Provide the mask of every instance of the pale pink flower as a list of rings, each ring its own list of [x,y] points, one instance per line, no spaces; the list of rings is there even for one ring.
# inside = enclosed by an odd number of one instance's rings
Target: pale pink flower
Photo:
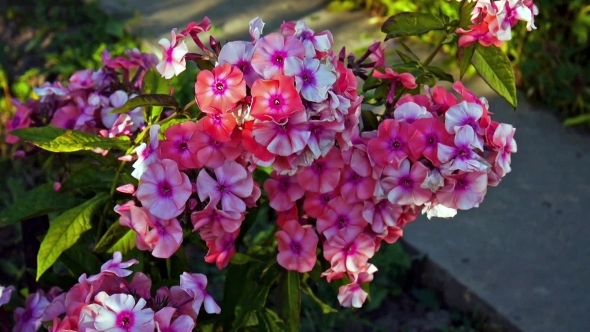
[[[460,170],[465,172],[480,171],[486,172],[489,170],[490,166],[485,159],[476,153],[473,149],[478,149],[483,152],[483,147],[476,134],[471,126],[464,126],[457,129],[454,141],[454,146],[449,146],[439,143],[438,146],[437,156],[441,163],[449,163],[447,167],[449,171]]]
[[[418,119],[425,118],[433,118],[432,114],[427,111],[425,107],[421,106],[416,103],[412,102],[407,102],[397,106],[393,113],[394,118],[399,121],[404,121],[408,123],[412,123]]]
[[[367,264],[360,269],[353,277],[353,282],[349,284],[345,285],[339,287],[338,297],[337,297],[340,303],[343,307],[350,307],[361,308],[367,297],[369,294],[362,289],[361,284],[364,283],[369,282],[373,280],[373,274],[378,271],[375,266],[371,264]]]
[[[319,33],[316,33],[308,27],[304,21],[299,21],[295,22],[284,22],[281,26],[281,32],[285,35],[294,36],[301,41],[305,49],[305,54],[306,58],[313,58],[316,56],[316,52],[328,52],[333,44],[333,37],[330,31],[326,30]]]
[[[319,120],[309,120],[309,126],[310,136],[307,142],[307,146],[313,155],[314,159],[324,156],[331,150],[335,143],[336,134],[342,126],[342,123],[335,122],[330,122]]]
[[[175,218],[165,220],[158,218],[151,218],[147,220],[150,224],[151,230],[147,232],[143,239],[146,244],[151,247],[152,255],[158,258],[170,258],[179,248],[183,240],[183,233],[179,221]]]
[[[152,309],[148,308],[144,308],[146,304],[145,300],[141,298],[138,299],[137,303],[132,295],[124,294],[114,294],[109,296],[106,292],[101,292],[95,297],[100,299],[101,306],[94,320],[94,325],[97,331],[127,332],[153,332],[155,328],[154,317],[154,313]]]
[[[243,73],[244,79],[250,88],[253,84],[260,76],[252,67],[251,61],[254,47],[251,43],[243,41],[232,41],[225,44],[222,48],[218,57],[218,63],[221,65],[227,63],[239,69]]]
[[[403,205],[407,205],[411,204],[418,205],[422,205],[431,198],[432,192],[428,189],[421,188],[421,185],[424,181],[428,173],[428,168],[420,162],[415,162],[411,166],[409,160],[405,160],[400,164],[398,169],[388,166],[383,169],[383,173],[382,186],[386,193],[389,201],[394,204]]]
[[[207,281],[207,277],[202,274],[197,274],[193,273],[191,274],[184,272],[180,277],[180,287],[188,293],[195,300],[192,305],[193,309],[198,314],[202,305],[204,307],[206,312],[210,314],[214,313],[219,314],[220,312],[220,307],[216,303],[212,296],[206,291]]]
[[[176,162],[180,170],[198,168],[202,165],[198,162],[196,154],[198,150],[199,143],[198,145],[199,134],[198,132],[200,128],[198,124],[192,121],[188,121],[173,125],[166,129],[165,134],[165,140],[159,142],[157,152],[160,159],[170,159]]]
[[[398,219],[402,213],[402,207],[392,203],[386,199],[375,202],[375,200],[365,200],[362,215],[364,220],[371,224],[372,231],[377,234],[381,234],[385,232],[388,227],[396,227]]]
[[[354,227],[363,228],[367,225],[367,221],[362,216],[363,205],[361,203],[347,204],[345,200],[340,195],[329,202],[324,212],[317,220],[316,226],[318,232],[322,234],[328,239],[332,238],[340,229]]]
[[[511,171],[510,162],[511,164],[511,154],[517,152],[517,145],[515,139],[514,141],[515,128],[508,124],[500,123],[496,129],[493,134],[492,141],[495,147],[499,148],[495,160],[495,164],[500,171],[498,175],[502,177]]]
[[[147,166],[152,163],[158,159],[157,155],[157,151],[159,144],[158,134],[160,129],[160,125],[155,124],[150,127],[149,132],[149,138],[150,136],[149,144],[142,143],[132,151],[137,154],[137,159],[132,166],[134,170],[131,174],[135,179],[140,179]]]
[[[43,315],[46,309],[50,304],[49,300],[40,291],[28,295],[25,302],[25,308],[19,307],[14,310],[14,319],[16,323],[13,329],[14,332],[36,332],[41,327]]]
[[[429,220],[433,217],[446,218],[450,218],[454,217],[457,213],[456,209],[449,208],[441,204],[434,202],[426,202],[423,208],[421,213],[426,215]]]
[[[435,118],[426,118],[422,119],[418,119],[412,123],[409,131],[411,134],[408,144],[411,153],[415,160],[419,160],[422,156],[428,159],[435,166],[439,166],[441,163],[438,157],[438,147],[439,143],[447,145],[453,144],[453,138],[451,134],[447,133],[444,124]]]
[[[483,129],[478,122],[485,110],[481,106],[475,103],[463,101],[462,102],[449,108],[445,114],[445,128],[449,134],[455,134],[461,126],[471,126],[475,132],[480,135],[485,134]]]
[[[285,75],[295,76],[295,84],[297,89],[306,100],[314,102],[323,102],[328,96],[328,92],[337,79],[334,73],[328,70],[326,66],[320,63],[319,59],[311,59],[307,58],[302,61],[296,62],[295,66],[287,68],[285,68]]]
[[[445,183],[447,184],[436,193],[436,198],[440,204],[452,209],[467,210],[478,206],[482,202],[486,192],[487,186],[487,174],[484,172],[470,172],[468,173],[460,173],[456,175],[446,177]]]
[[[237,231],[241,225],[245,217],[244,214],[236,211],[229,211],[220,210],[216,208],[217,203],[211,200],[204,209],[200,211],[196,211],[191,214],[191,221],[193,225],[193,231],[197,231],[204,227],[210,227],[212,232],[215,236],[221,236],[227,232],[231,233]]]
[[[340,186],[340,193],[345,199],[347,203],[363,202],[372,197],[374,193],[376,184],[376,180],[369,176],[362,176],[354,171],[351,167],[346,167],[342,170]]]
[[[253,181],[252,174],[248,172],[243,166],[235,162],[226,161],[222,166],[215,169],[214,173],[217,179],[213,179],[206,169],[201,170],[197,178],[197,190],[200,201],[204,201],[208,198],[215,204],[221,202],[222,209],[228,211],[244,212],[247,209],[243,199],[251,195],[253,188]]]
[[[220,167],[227,161],[234,161],[241,155],[243,148],[240,142],[240,137],[236,135],[231,136],[229,141],[218,141],[213,133],[206,132],[203,118],[197,122],[198,127],[190,141],[195,144],[190,148],[196,150],[196,158],[200,165],[206,167],[215,168]]]
[[[249,24],[249,32],[253,43],[256,43],[261,36],[262,34],[263,28],[265,24],[260,17],[256,17],[250,21]]]
[[[136,195],[144,207],[148,209],[150,213],[159,218],[166,220],[174,218],[184,211],[185,204],[192,193],[192,186],[187,175],[179,171],[176,163],[168,158],[148,165],[146,170],[141,177],[139,186]]]
[[[192,331],[195,326],[195,322],[190,316],[186,315],[181,315],[175,318],[173,322],[171,322],[173,317],[176,312],[176,308],[170,307],[164,307],[155,313],[155,317],[154,317],[156,329],[159,332],[179,332]]]
[[[375,242],[371,237],[363,233],[363,228],[351,226],[340,229],[334,236],[325,241],[323,246],[324,254],[324,258],[331,263],[331,267],[334,271],[349,272],[357,272],[362,268],[375,253]]]
[[[185,56],[188,52],[188,48],[183,40],[184,36],[180,35],[180,41],[176,33],[176,29],[171,30],[171,40],[164,38],[160,39],[159,44],[163,49],[162,58],[161,62],[157,64],[156,68],[158,71],[164,78],[169,79],[174,76],[178,75],[186,69],[186,61]]]
[[[221,270],[227,266],[229,262],[236,252],[234,243],[239,233],[239,230],[231,233],[227,233],[227,232],[222,235],[217,237],[210,241],[206,241],[206,245],[210,249],[204,259],[206,262],[211,263],[215,262],[217,267]],[[203,237],[203,231],[201,231],[201,237]]]
[[[283,225],[281,230],[276,233],[278,248],[277,262],[283,267],[288,270],[298,271],[300,273],[305,273],[312,270],[316,262],[316,251],[319,238],[311,226],[301,226],[297,220],[290,220]]]
[[[269,201],[269,205],[276,211],[287,211],[293,206],[297,200],[303,197],[305,190],[299,185],[295,176],[284,175],[280,175],[275,171],[273,171],[268,179],[264,183],[264,190],[268,193]]]
[[[305,49],[302,43],[294,37],[290,36],[284,36],[278,33],[271,33],[257,41],[253,54],[251,62],[254,70],[266,79],[272,79],[277,73],[284,74],[285,69],[289,70],[296,66],[298,61],[301,61],[305,55]]]
[[[132,259],[128,261],[124,262],[122,260],[122,256],[121,252],[117,251],[113,253],[113,259],[106,262],[101,266],[101,272],[107,271],[113,273],[119,277],[126,277],[134,273],[130,270],[126,269],[133,265],[140,263],[136,259]],[[89,276],[88,281],[92,281],[96,279]]]

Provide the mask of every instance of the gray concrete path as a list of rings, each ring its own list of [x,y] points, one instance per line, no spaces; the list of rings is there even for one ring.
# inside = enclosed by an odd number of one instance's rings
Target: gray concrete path
[[[518,153],[513,156],[513,170],[496,189],[491,187],[481,208],[461,212],[452,220],[429,220],[422,218],[406,228],[405,237],[408,243],[430,257],[433,261],[522,330],[529,332],[581,332],[590,331],[590,218],[586,210],[590,207],[590,136],[563,127],[549,111],[532,106],[520,95],[518,112],[514,112],[478,79],[465,84],[480,95],[489,96],[491,108],[496,120],[513,124],[517,129]],[[107,10],[137,12],[143,16],[134,27],[135,31],[154,42],[161,37],[169,37],[170,28],[183,28],[187,21],[199,20],[205,15],[210,17],[221,40],[248,37],[248,20],[260,15],[266,23],[265,32],[276,30],[283,20],[304,19],[313,30],[331,29],[338,45],[365,46],[381,36],[378,27],[370,24],[368,15],[362,12],[348,13],[329,13],[323,10],[326,1],[316,0],[250,1],[240,0],[210,1],[172,0],[156,2],[137,0],[100,0]]]

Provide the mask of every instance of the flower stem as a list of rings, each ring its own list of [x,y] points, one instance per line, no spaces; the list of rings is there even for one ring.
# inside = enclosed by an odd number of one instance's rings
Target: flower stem
[[[120,165],[114,177],[109,193],[110,198],[105,205],[102,212],[101,217],[98,224],[96,241],[98,242],[102,236],[104,231],[106,215],[114,194],[117,187],[118,180],[122,171],[124,170],[126,163],[124,160]]]
[[[424,67],[430,64],[431,62],[441,49],[443,45],[443,43],[448,36],[449,35],[457,30],[459,26],[459,21],[457,21],[457,23],[453,25],[449,28],[446,31],[445,35],[440,39],[432,53],[431,53],[423,63]],[[459,8],[460,13],[466,1],[462,1]]]

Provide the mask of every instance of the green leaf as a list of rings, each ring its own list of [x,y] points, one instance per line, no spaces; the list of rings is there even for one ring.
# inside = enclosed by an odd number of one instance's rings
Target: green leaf
[[[404,43],[400,41],[398,41],[397,44],[403,47],[406,52],[417,62],[420,62],[419,57]]]
[[[109,196],[105,194],[98,194],[98,195],[84,203],[63,213],[55,219],[50,221],[50,227],[40,246],[37,259],[37,281],[46,270],[53,265],[60,255],[66,250],[73,246],[84,232],[92,228],[91,221],[93,214],[108,201]]]
[[[512,65],[507,55],[500,49],[493,46],[485,47],[478,43],[475,49],[471,62],[479,74],[493,90],[506,100],[511,105],[515,108],[517,107],[517,97],[516,92],[515,77]]]
[[[467,29],[473,24],[471,21],[471,14],[476,4],[476,2],[470,3],[468,3],[464,1],[461,5],[462,6],[459,15],[460,15],[459,22],[459,28]]]
[[[166,95],[170,93],[170,82],[157,72],[154,66],[145,74],[142,84],[143,93],[148,94],[161,94]],[[163,110],[163,106],[153,106],[148,113],[149,124],[156,122]]]
[[[169,107],[179,111],[180,107],[176,99],[171,96],[164,94],[143,94],[130,99],[125,103],[122,107],[111,110],[110,113],[126,113],[133,109],[138,107],[151,106],[160,106]]]
[[[240,265],[230,264],[227,269],[226,279],[224,285],[224,294],[221,306],[221,315],[220,319],[222,323],[224,331],[230,331],[235,317],[235,310],[241,297],[246,289],[252,285],[253,281],[245,278],[248,272],[249,265]]]
[[[364,82],[362,90],[365,92],[373,89],[376,88],[382,84],[383,84],[383,80],[375,78],[373,75],[374,71],[372,71]],[[383,72],[383,71],[384,70],[380,71]]]
[[[405,63],[413,61],[413,59],[408,55],[400,51],[396,50],[396,52],[398,55],[402,60]]]
[[[121,225],[117,222],[114,222],[109,228],[106,232],[101,238],[95,246],[93,250],[96,253],[114,253],[115,251],[119,251],[123,254],[128,252],[135,247],[136,235],[135,231],[127,227]]]
[[[475,51],[476,44],[475,43],[463,48],[459,48],[458,54],[459,62],[460,75],[459,78],[461,80],[468,69]]]
[[[125,150],[129,147],[130,140],[128,136],[124,136],[113,138],[107,138],[98,136],[75,130],[67,130],[51,126],[39,127],[16,129],[10,133],[45,150],[53,152],[71,152],[83,150],[90,150],[98,148],[106,150],[114,148]]]
[[[279,318],[277,314],[269,309],[265,308],[261,311],[257,312],[257,315],[259,323],[259,331],[264,332],[280,332],[284,331],[283,321]]]
[[[425,69],[436,77],[441,80],[446,81],[453,83],[454,83],[454,80],[452,75],[445,72],[445,71],[438,67],[432,66],[427,66]]]
[[[52,184],[46,184],[29,191],[16,199],[13,204],[0,212],[0,228],[35,217],[55,212],[60,212],[76,206],[84,200],[74,196],[55,192]]]
[[[302,289],[303,293],[310,297],[321,309],[323,314],[338,313],[338,311],[327,304],[325,303],[317,297],[309,287],[309,286],[305,285]]]
[[[301,296],[300,277],[298,272],[294,271],[283,271],[280,276],[277,292],[277,297],[278,313],[285,323],[285,331],[295,332],[299,331],[301,310]]]
[[[94,274],[99,272],[102,264],[100,260],[90,251],[81,244],[76,244],[69,249],[63,252],[59,259],[68,267],[68,269],[72,272],[74,276],[78,277],[84,273]]]
[[[238,265],[242,265],[247,263],[250,262],[255,262],[259,263],[264,264],[264,262],[249,255],[242,253],[237,252],[232,258],[230,262],[230,263]]]
[[[369,131],[376,130],[378,126],[378,121],[376,116],[374,112],[369,110],[362,110],[361,112],[361,116],[363,127],[363,131]]]
[[[91,190],[96,191],[109,191],[114,177],[114,170],[102,171],[93,167],[85,167],[68,175],[66,179],[62,182],[62,186],[59,192],[64,192],[77,191],[81,190],[87,192]]]
[[[590,114],[582,114],[577,116],[568,118],[564,121],[564,125],[567,126],[571,126],[583,124],[590,122]]]
[[[386,40],[402,36],[411,36],[423,34],[433,30],[443,30],[446,28],[443,20],[435,15],[428,13],[404,12],[392,16],[385,21],[381,28],[381,31],[387,34]]]

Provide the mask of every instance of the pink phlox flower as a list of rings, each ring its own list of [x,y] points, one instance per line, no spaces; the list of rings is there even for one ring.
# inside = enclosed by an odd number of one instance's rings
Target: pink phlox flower
[[[140,263],[136,259],[132,259],[128,261],[124,262],[122,260],[122,256],[121,252],[117,251],[113,253],[113,259],[106,262],[101,266],[101,272],[110,272],[114,274],[119,277],[126,277],[134,273],[130,270],[126,269],[133,265]],[[87,281],[92,282],[97,280],[97,275],[88,277]]]
[[[402,212],[401,206],[391,203],[388,199],[378,200],[375,199],[371,200],[365,200],[361,216],[371,225],[372,230],[377,234],[382,234],[386,231],[388,227],[395,227],[397,224],[397,220]]]
[[[215,168],[220,167],[225,161],[234,161],[240,156],[243,150],[240,140],[240,135],[239,131],[233,131],[229,141],[219,141],[215,139],[214,135],[205,130],[205,123],[202,119],[197,122],[198,127],[191,138],[191,142],[195,144],[190,146],[196,153],[196,159],[200,166]]]
[[[409,102],[413,102],[417,104],[422,107],[426,108],[428,112],[432,113],[436,113],[436,108],[433,102],[431,97],[425,94],[412,95],[410,94],[405,94],[396,102],[396,107]],[[424,85],[425,91],[428,91],[428,86]]]
[[[202,274],[196,274],[194,273],[190,274],[185,271],[180,277],[180,287],[196,300],[193,304],[193,308],[197,314],[199,313],[201,306],[204,306],[206,312],[210,314],[214,313],[219,314],[221,310],[211,295],[206,291],[207,281],[207,277]]]
[[[177,35],[176,32],[176,27],[171,32],[171,39],[162,38],[158,43],[163,48],[162,56],[162,60],[155,66],[158,71],[165,79],[169,79],[177,75],[178,75],[186,69],[186,61],[185,56],[188,52],[188,48],[183,39],[185,36],[181,34]]]
[[[295,36],[303,45],[305,49],[305,58],[312,58],[316,57],[316,52],[328,52],[333,44],[333,37],[330,31],[326,30],[319,33],[316,33],[308,27],[304,21],[299,21],[295,22],[284,22],[281,26],[281,32],[287,36]]]
[[[16,136],[9,134],[12,130],[24,128],[29,128],[31,120],[30,117],[32,113],[32,109],[21,103],[16,99],[12,99],[12,104],[16,107],[16,111],[13,117],[5,123],[7,135],[5,140],[7,144],[13,144],[17,143],[20,139]]]
[[[392,104],[394,98],[397,84],[399,83],[408,89],[414,89],[418,86],[415,81],[415,77],[409,73],[398,73],[394,71],[390,68],[385,68],[383,73],[376,69],[373,73],[373,77],[380,79],[389,80],[391,81],[391,85],[387,97],[387,102]]]
[[[498,175],[501,177],[503,177],[511,171],[510,162],[511,164],[511,154],[517,152],[517,145],[515,139],[514,141],[515,128],[508,124],[501,123],[497,127],[493,134],[493,138],[492,141],[494,145],[499,148],[497,155],[495,159],[495,165],[501,170]]]
[[[336,188],[340,181],[341,169],[345,166],[338,148],[332,148],[328,154],[313,161],[313,163],[308,167],[306,167],[297,174],[297,180],[302,188],[308,191],[322,193],[330,192]]]
[[[151,332],[155,330],[154,313],[151,308],[145,308],[146,302],[143,298],[139,298],[136,302],[132,295],[124,294],[114,294],[109,296],[104,292],[97,294],[96,298],[101,298],[102,305],[99,309],[98,313],[94,319],[94,326],[97,331],[113,331],[122,332],[126,331],[133,332]]]
[[[246,97],[246,84],[243,74],[238,67],[233,66],[228,63],[217,65],[212,71],[206,70],[200,71],[197,76],[195,86],[195,90],[196,100],[200,109],[204,112],[211,114],[228,112],[237,105],[237,102]]]
[[[386,44],[378,41],[373,43],[373,44],[369,46],[369,51],[371,52],[369,55],[369,59],[374,62],[373,66],[376,67],[384,67],[385,65],[385,52]]]
[[[397,169],[391,166],[386,166],[383,171],[382,187],[387,194],[387,198],[391,203],[399,205],[421,205],[428,201],[432,197],[432,193],[429,189],[425,189],[421,187],[428,173],[428,168],[420,162],[416,162],[411,164],[409,160],[404,160]]]
[[[197,178],[197,190],[200,201],[204,201],[208,198],[215,204],[221,202],[222,210],[229,211],[243,212],[247,209],[243,199],[251,195],[253,188],[253,181],[252,174],[248,172],[243,166],[235,162],[226,161],[222,166],[215,169],[214,172],[216,179],[213,179],[206,169],[201,170]]]
[[[467,210],[478,206],[483,201],[487,188],[487,174],[484,172],[475,172],[461,173],[451,176],[445,177],[445,186],[436,193],[436,198],[440,204],[452,209]]]
[[[376,180],[371,177],[370,174],[367,176],[363,176],[354,171],[351,167],[345,167],[341,172],[340,193],[347,203],[351,203],[362,202],[372,197],[374,193],[376,184]]]
[[[425,107],[419,105],[413,102],[408,102],[397,106],[393,113],[394,118],[399,121],[404,121],[411,124],[418,119],[427,118],[433,118],[432,114],[427,111]]]
[[[25,308],[19,307],[14,310],[14,319],[16,324],[12,330],[16,332],[35,332],[41,327],[43,315],[46,309],[50,304],[49,300],[44,296],[43,292],[39,291],[28,295],[25,301]]]
[[[67,316],[62,319],[61,321],[58,317],[53,317],[51,325],[48,327],[48,331],[53,332],[76,332],[75,328],[77,327],[77,323],[76,318]]]
[[[195,328],[195,323],[194,319],[187,315],[181,315],[175,318],[172,323],[172,318],[176,312],[176,308],[170,307],[164,307],[155,313],[155,320],[156,330],[159,332],[178,332],[191,331]]]
[[[9,302],[13,291],[16,289],[12,286],[4,287],[6,286],[0,286],[0,306],[1,306]]]
[[[499,40],[503,41],[507,41],[511,39],[511,28],[516,25],[519,20],[527,22],[527,30],[530,31],[536,28],[534,24],[534,18],[533,13],[529,7],[525,6],[523,0],[502,0],[497,2],[498,8],[495,19],[491,20],[490,25],[490,31],[496,35]]]
[[[77,119],[80,114],[80,109],[76,106],[74,104],[68,103],[57,110],[54,114],[51,120],[50,124],[53,126],[65,129],[74,129]]]
[[[410,139],[408,143],[409,148],[412,155],[415,160],[419,160],[423,156],[429,160],[434,166],[439,166],[441,163],[438,157],[438,149],[439,143],[446,145],[453,145],[453,136],[446,131],[444,124],[435,118],[425,118],[423,119],[419,119],[412,123],[409,131],[410,133]]]
[[[372,161],[378,166],[385,166],[390,164],[396,167],[404,160],[408,157],[410,151],[408,145],[410,125],[404,122],[400,122],[394,119],[386,119],[378,126],[378,137],[369,141],[368,144],[368,153]]]
[[[150,218],[148,221],[152,229],[147,232],[143,239],[148,246],[149,244],[153,256],[159,258],[170,258],[179,248],[183,240],[183,233],[179,221],[175,218],[165,220],[158,218]]]
[[[42,321],[44,322],[51,321],[55,318],[65,313],[66,312],[65,301],[67,293],[61,293],[59,295],[53,294],[52,295],[50,291],[46,296],[50,303],[45,310],[43,314]],[[60,291],[61,292],[61,288]]]
[[[115,206],[115,212],[120,215],[119,224],[126,227],[129,227],[137,233],[136,240],[136,247],[140,250],[149,250],[150,246],[144,241],[144,239],[148,231],[149,221],[152,217],[146,208],[135,206],[134,201],[129,201],[125,204]]]
[[[273,121],[265,121],[255,120],[252,130],[252,134],[256,142],[264,147],[270,152],[276,155],[286,157],[302,151],[306,146],[308,140],[311,134],[309,130],[309,125],[307,116],[304,111],[298,111],[290,116],[285,124],[280,124]]]
[[[215,262],[218,269],[222,269],[226,267],[229,263],[231,259],[235,254],[236,251],[234,243],[239,233],[239,230],[231,233],[225,233],[222,235],[217,237],[213,240],[205,242],[209,250],[207,254],[204,259],[206,262],[211,263]],[[203,237],[203,231],[201,231],[201,237]]]
[[[353,282],[339,287],[338,298],[339,303],[344,307],[350,307],[361,308],[369,294],[362,289],[361,284],[372,281],[374,272],[377,272],[377,268],[372,264],[367,264],[360,269],[357,273],[353,273]]]
[[[303,197],[305,190],[298,184],[296,176],[280,175],[275,171],[273,171],[268,179],[264,183],[264,190],[268,193],[269,201],[269,205],[276,211],[287,211],[293,206],[297,200]]]
[[[503,41],[498,39],[490,30],[488,23],[484,21],[479,23],[471,26],[469,30],[466,30],[461,28],[457,29],[457,33],[460,35],[458,42],[459,47],[464,48],[469,46],[475,42],[479,42],[483,46],[488,47],[492,45],[496,47],[502,47]]]
[[[252,39],[252,42],[255,43],[259,40],[262,34],[263,30],[263,28],[265,24],[260,17],[256,17],[250,21],[249,24],[249,32]]]
[[[303,206],[304,211],[309,217],[317,219],[323,215],[327,207],[329,202],[336,197],[340,195],[339,191],[333,191],[329,192],[323,193],[310,192],[306,192],[304,196],[305,198]]]
[[[457,210],[445,206],[436,202],[426,202],[422,210],[422,214],[426,214],[427,218],[430,219],[433,217],[444,218],[452,218],[457,214]]]
[[[432,106],[429,110],[436,115],[440,115],[445,113],[450,107],[457,104],[457,98],[451,93],[441,86],[436,86],[431,89],[424,85],[425,90],[431,101]]]
[[[337,79],[334,73],[328,70],[326,66],[320,63],[319,59],[306,58],[302,61],[297,61],[293,67],[285,68],[285,75],[291,76],[295,76],[295,83],[297,91],[300,91],[302,95],[306,100],[314,102],[323,102],[328,96],[327,94]]]
[[[95,83],[93,79],[93,73],[94,73],[92,69],[88,69],[84,70],[79,70],[75,72],[70,76],[68,88],[71,90],[82,89],[88,89],[93,87]]]
[[[157,151],[159,159],[170,159],[176,162],[180,170],[183,170],[202,167],[201,166],[197,159],[199,132],[200,127],[195,122],[187,121],[182,123],[171,126],[165,131],[165,140],[159,142]]]
[[[238,68],[243,73],[244,79],[248,87],[252,87],[254,83],[260,76],[252,67],[251,61],[254,49],[254,45],[248,42],[242,41],[232,41],[225,44],[222,48],[218,57],[218,62],[220,65],[226,63]]]
[[[185,37],[189,36],[189,35],[194,38],[198,33],[209,31],[211,28],[211,22],[210,20],[206,15],[201,22],[197,23],[193,21],[188,23],[185,29],[181,31],[180,36]]]
[[[421,185],[422,188],[426,189],[430,189],[433,193],[438,191],[438,189],[444,187],[444,177],[442,172],[447,172],[444,167],[436,168],[438,167],[434,167],[429,170],[428,174]]]
[[[119,192],[132,195],[135,193],[135,186],[132,184],[124,184],[126,185],[122,185],[116,188],[116,191]]]
[[[283,74],[285,69],[290,70],[297,65],[297,62],[301,61],[305,55],[305,49],[302,43],[296,37],[290,36],[284,36],[278,33],[271,33],[257,41],[253,54],[251,62],[255,71],[266,79],[270,79],[278,73]]]
[[[250,114],[253,118],[260,120],[272,120],[276,122],[281,122],[297,112],[306,110],[294,85],[295,78],[279,75],[270,80],[258,80],[253,84],[251,93],[252,95],[252,102]],[[296,68],[297,62],[293,67]]]
[[[352,69],[346,67],[346,65],[341,61],[337,61],[335,67],[338,74],[338,79],[334,87],[334,91],[338,94],[343,96],[352,101],[358,97],[358,92],[357,90],[358,86],[358,82],[356,77]]]
[[[281,230],[276,233],[278,245],[278,251],[277,260],[279,264],[286,269],[305,273],[312,270],[316,262],[316,251],[319,238],[311,226],[301,226],[297,220],[291,220],[284,223]]]
[[[135,273],[131,282],[128,287],[131,293],[139,297],[147,300],[151,299],[151,290],[152,282],[150,278],[141,272]]]
[[[449,134],[455,134],[462,126],[469,126],[479,135],[485,135],[485,130],[480,126],[479,121],[485,111],[479,104],[463,101],[462,102],[449,108],[445,114],[445,128]],[[480,143],[484,143],[482,139]]]
[[[248,208],[252,208],[257,206],[257,203],[260,198],[262,194],[261,188],[259,183],[255,181],[254,184],[252,194],[244,199],[245,204]]]
[[[194,227],[193,231],[197,231],[208,225],[215,236],[221,236],[227,232],[231,233],[237,231],[241,225],[245,217],[244,214],[236,211],[227,210],[227,211],[217,209],[216,207],[217,203],[211,200],[204,209],[200,211],[196,211],[191,214],[191,221]]]
[[[335,271],[344,272],[358,272],[368,261],[375,253],[375,242],[371,237],[363,233],[363,228],[359,227],[349,226],[341,229],[323,243],[324,258],[331,263],[331,269]]]
[[[41,86],[33,89],[35,94],[40,97],[41,103],[52,98],[60,99],[64,99],[68,98],[69,90],[65,87],[60,84],[62,83],[56,82],[57,83],[44,82]]]
[[[328,239],[332,238],[341,229],[349,227],[356,227],[363,228],[368,224],[366,220],[364,220],[362,215],[363,205],[360,203],[347,204],[345,200],[340,195],[331,200],[328,204],[323,213],[317,220],[316,226],[318,232],[322,234]]]
[[[337,142],[341,150],[345,151],[353,145],[352,142],[353,138],[358,134],[361,115],[361,105],[363,98],[362,96],[358,96],[352,103],[346,115],[343,120],[344,124],[344,130],[343,130],[337,134]]]
[[[150,213],[159,218],[166,220],[174,218],[184,211],[185,204],[192,193],[192,185],[187,175],[179,171],[177,164],[172,160],[168,159],[164,159],[148,165],[140,180],[136,195],[142,205],[148,209]]]
[[[449,163],[447,166],[450,171],[459,170],[466,172],[479,171],[487,172],[489,170],[490,166],[486,160],[478,154],[472,149],[478,149],[483,152],[483,147],[478,137],[471,126],[462,126],[457,131],[454,140],[454,146],[450,146],[440,143],[438,145],[437,157],[443,163]]]

